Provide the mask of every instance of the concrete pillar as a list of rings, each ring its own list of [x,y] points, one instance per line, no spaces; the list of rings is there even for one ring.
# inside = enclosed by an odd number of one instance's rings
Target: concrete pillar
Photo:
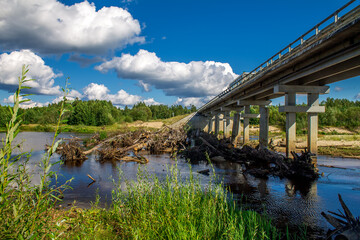
[[[209,135],[213,130],[213,128],[214,122],[213,117],[209,117],[208,130]]]
[[[311,153],[317,154],[317,150],[318,130],[318,113],[309,113],[307,114],[308,122],[308,151],[313,152]],[[308,96],[308,106],[319,106],[319,94],[315,93],[309,93]]]
[[[269,109],[265,106],[259,106],[260,116],[260,126],[259,141],[260,147],[268,148],[268,141],[269,123]]]
[[[296,137],[296,113],[294,112],[287,112],[286,115],[286,155],[287,157],[291,157],[291,151],[295,151],[296,147],[295,145]],[[296,106],[296,93],[286,93],[285,96],[285,106]]]
[[[229,136],[230,128],[230,112],[226,112],[222,115],[224,116],[223,119],[223,128],[224,138],[225,138]]]
[[[214,132],[216,136],[219,134],[219,124],[220,126],[219,114],[216,114],[215,117],[215,128]]]
[[[233,121],[232,131],[231,140],[232,144],[236,147],[236,144],[238,139],[240,135],[240,112],[239,114],[238,112],[234,114]]]
[[[249,119],[248,117],[244,117],[243,130],[243,144],[244,144],[248,142],[249,142]],[[250,106],[248,105],[245,106],[244,114],[250,114]]]

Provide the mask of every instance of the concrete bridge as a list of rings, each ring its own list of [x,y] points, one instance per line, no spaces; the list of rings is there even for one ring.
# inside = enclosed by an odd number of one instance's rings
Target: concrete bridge
[[[358,1],[352,0],[278,52],[249,73],[245,73],[236,78],[229,87],[200,108],[195,117],[191,120],[193,125],[204,130],[218,134],[222,127],[225,134],[232,131],[231,138],[233,142],[240,136],[240,124],[243,119],[243,143],[249,142],[249,118],[260,118],[259,144],[263,147],[267,147],[268,143],[269,119],[269,112],[268,107],[272,99],[285,96],[285,105],[279,107],[279,112],[286,112],[286,156],[291,156],[290,152],[295,150],[296,130],[296,113],[307,112],[308,124],[308,149],[313,153],[317,153],[318,121],[318,113],[325,112],[325,107],[319,105],[319,94],[330,93],[328,84],[360,75],[360,6]],[[307,106],[296,106],[296,94],[307,94]],[[259,105],[259,114],[250,114],[250,105]],[[230,111],[235,111],[234,117],[230,118]]]

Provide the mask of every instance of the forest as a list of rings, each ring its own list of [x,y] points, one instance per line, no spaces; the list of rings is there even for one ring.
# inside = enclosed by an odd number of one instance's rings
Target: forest
[[[164,119],[180,115],[188,114],[196,111],[196,106],[186,107],[179,105],[166,106],[168,105],[152,105],[148,106],[142,102],[136,104],[132,107],[126,107],[121,109],[113,105],[110,101],[98,100],[91,100],[87,101],[75,100],[67,104],[67,111],[64,117],[68,125],[101,126],[124,122],[131,122],[139,120],[144,121]],[[319,114],[319,127],[327,126],[340,127],[344,127],[350,130],[354,130],[360,126],[360,101],[351,101],[347,99],[340,99],[328,98],[320,104],[326,107],[326,112]],[[56,124],[60,107],[60,103],[54,103],[44,107],[37,107],[19,110],[23,124]],[[269,124],[285,129],[286,114],[279,112],[278,106],[269,106]],[[0,105],[0,127],[4,127],[9,120],[11,115],[9,107]],[[305,113],[298,113],[296,117],[297,129],[298,132],[305,131],[307,124],[307,118]],[[251,106],[251,113],[258,113],[260,109],[256,106]],[[255,125],[259,123],[259,119],[251,119],[250,123]]]
[[[142,102],[135,104],[132,108],[126,107],[121,109],[113,105],[110,101],[98,100],[91,100],[87,101],[75,100],[66,104],[66,108],[67,110],[64,115],[65,122],[70,125],[101,126],[124,122],[131,122],[139,120],[144,121],[164,119],[180,115],[188,114],[196,111],[196,107],[192,106],[188,108],[180,105],[174,105],[170,106],[164,105],[152,105],[148,106]],[[39,124],[43,125],[48,124],[56,124],[59,114],[61,103],[54,103],[44,107],[37,107],[25,109],[19,109],[19,111],[23,124]],[[11,114],[8,106],[0,106],[0,127],[4,127],[6,123],[10,120]]]

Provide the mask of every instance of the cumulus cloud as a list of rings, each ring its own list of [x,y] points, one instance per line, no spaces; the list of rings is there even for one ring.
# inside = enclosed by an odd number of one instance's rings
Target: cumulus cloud
[[[83,92],[84,92],[85,97],[90,100],[104,100],[111,101],[113,104],[118,105],[133,105],[136,103],[141,101],[141,97],[136,95],[132,95],[121,89],[115,94],[111,94],[109,93],[110,91],[106,86],[102,84],[90,83],[89,85],[85,87]]]
[[[178,98],[176,102],[175,101],[175,105],[182,105],[186,107],[188,107],[192,105],[196,106],[198,108],[202,106],[213,98],[215,96],[210,96],[206,97],[196,97],[182,98]]]
[[[172,62],[164,62],[154,53],[144,50],[140,50],[136,55],[124,54],[120,57],[116,57],[94,68],[104,73],[110,70],[115,70],[119,78],[124,78],[129,79],[140,80],[144,83],[154,86],[158,89],[162,89],[168,96],[189,97],[202,97],[212,95],[216,95],[228,86],[237,76],[232,70],[231,66],[227,63],[223,63],[211,61],[191,61],[190,63]]]
[[[28,109],[26,108],[40,107],[47,106],[49,104],[48,102],[46,103],[35,102],[31,100],[24,102],[19,105],[21,107],[19,108]],[[9,97],[4,99],[3,102],[6,104],[13,104],[14,102],[14,95],[10,95]],[[24,98],[20,96],[20,98],[19,96],[20,101],[25,99]]]
[[[353,98],[357,99],[360,99],[360,93],[359,93]]]
[[[152,105],[158,105],[162,104],[156,101],[152,98],[148,98],[150,99],[147,99],[143,101],[147,106]]]
[[[104,53],[110,49],[114,50],[137,42],[144,43],[144,37],[139,36],[141,28],[138,20],[134,19],[130,13],[126,10],[118,7],[103,7],[97,11],[95,5],[86,1],[67,6],[56,0],[0,0],[0,45],[4,50],[31,49],[43,53],[58,53],[73,52],[93,54],[96,53]]]
[[[61,94],[60,87],[58,86],[54,86],[54,79],[62,75],[60,74],[55,74],[51,68],[45,64],[42,58],[41,58],[29,50],[13,51],[10,54],[4,53],[0,55],[0,89],[8,90],[9,91],[14,91],[18,86],[18,78],[21,74],[21,70],[23,65],[29,65],[29,71],[27,74],[27,79],[35,79],[35,81],[31,81],[24,84],[28,86],[33,88],[24,92],[47,95],[57,95]]]
[[[79,92],[75,90],[71,90],[67,96],[66,95],[66,99],[72,101],[76,99],[76,98],[81,99],[83,98],[83,95]],[[63,96],[60,96],[56,98],[51,102],[53,103],[57,103],[63,101]]]

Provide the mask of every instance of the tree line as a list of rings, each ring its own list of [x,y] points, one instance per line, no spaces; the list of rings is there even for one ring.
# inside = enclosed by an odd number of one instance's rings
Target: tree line
[[[98,100],[88,100],[90,101],[75,100],[67,105],[68,112],[63,116],[69,125],[78,125],[97,126],[110,125],[117,122],[131,122],[139,120],[145,121],[170,118],[171,117],[191,113],[196,111],[196,106],[186,107],[179,105],[166,106],[168,105],[152,105],[148,106],[142,102],[136,104],[131,108],[126,106],[124,109],[116,108],[110,101]],[[351,130],[360,127],[360,101],[351,101],[347,99],[340,99],[328,98],[319,104],[326,107],[325,113],[319,113],[319,126],[324,126],[345,127]],[[26,109],[20,109],[20,113],[24,124],[56,124],[60,109],[60,103],[54,103],[44,107],[37,107]],[[278,106],[269,106],[269,123],[285,130],[286,114],[279,112]],[[8,106],[0,106],[0,127],[4,127],[9,120],[11,115]],[[296,121],[297,131],[303,131],[307,126],[307,118],[306,113],[296,113]],[[250,109],[251,113],[259,113],[259,108],[253,105]],[[249,124],[259,124],[259,119],[251,119]]]
[[[75,100],[67,104],[67,111],[64,115],[65,122],[70,125],[78,125],[97,126],[110,125],[119,122],[131,122],[139,120],[144,121],[163,119],[185,114],[188,114],[196,111],[196,106],[184,107],[180,105],[174,105],[170,106],[164,105],[152,105],[148,106],[142,102],[136,104],[130,108],[126,106],[123,110],[113,105],[110,101],[98,100],[91,100],[87,101],[79,100]],[[56,124],[59,115],[60,107],[60,103],[55,103],[42,107],[36,107],[25,109],[19,109],[23,124]],[[11,114],[8,106],[0,106],[0,127],[4,127],[9,120],[10,120]]]

